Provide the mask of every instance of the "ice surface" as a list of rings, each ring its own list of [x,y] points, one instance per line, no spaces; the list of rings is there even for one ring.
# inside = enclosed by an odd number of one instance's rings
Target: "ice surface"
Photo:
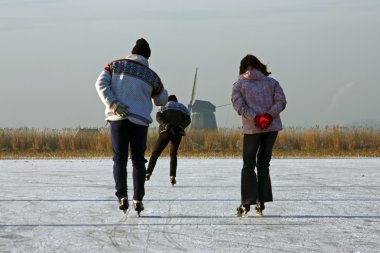
[[[267,203],[263,217],[254,217],[253,211],[248,218],[235,218],[235,211],[240,199],[240,173],[242,165],[241,159],[186,159],[180,157],[178,161],[177,184],[173,188],[169,182],[169,159],[160,158],[150,181],[146,183],[145,209],[139,219],[133,209],[126,215],[119,211],[114,191],[111,159],[89,160],[0,160],[0,252],[380,252],[380,159],[272,159],[271,171],[274,199],[274,203]],[[128,168],[129,193],[132,197],[131,162]]]

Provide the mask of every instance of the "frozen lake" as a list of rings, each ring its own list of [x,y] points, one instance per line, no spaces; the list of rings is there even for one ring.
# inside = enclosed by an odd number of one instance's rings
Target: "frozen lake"
[[[177,184],[174,188],[169,183],[169,159],[160,158],[150,181],[146,183],[145,209],[139,219],[133,209],[126,215],[119,211],[114,191],[111,159],[91,160],[0,160],[0,252],[281,252],[380,252],[380,159],[272,159],[271,171],[274,199],[274,203],[268,203],[263,217],[255,217],[253,211],[248,218],[235,218],[235,210],[240,202],[240,173],[242,165],[241,159],[178,159]],[[131,162],[128,168],[129,195],[132,195]]]

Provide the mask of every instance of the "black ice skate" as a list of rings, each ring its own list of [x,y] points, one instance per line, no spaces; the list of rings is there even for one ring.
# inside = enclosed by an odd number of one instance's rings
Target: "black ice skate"
[[[128,198],[126,197],[119,199],[119,209],[123,211],[125,213],[126,213],[128,208],[129,208]]]
[[[145,181],[149,181],[151,176],[151,173],[146,173],[145,177]]]
[[[264,202],[257,202],[256,205],[255,210],[256,208],[256,216],[261,217],[263,216],[263,211],[265,208]]]
[[[235,214],[239,217],[248,217],[248,213],[250,210],[250,205],[245,205],[241,204],[237,209],[237,214]]]
[[[133,200],[133,205],[135,210],[138,214],[139,218],[140,216],[140,212],[144,210],[144,207],[142,202],[141,201]]]
[[[175,183],[176,185],[176,180],[174,176],[170,176],[170,182],[174,188]]]

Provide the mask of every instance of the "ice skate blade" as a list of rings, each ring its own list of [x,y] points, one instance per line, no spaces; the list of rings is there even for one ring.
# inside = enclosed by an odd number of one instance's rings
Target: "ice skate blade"
[[[119,210],[124,211],[122,212],[126,213],[129,207],[128,199],[126,198],[122,198],[124,199],[119,200]]]
[[[129,205],[125,205],[127,206],[119,206],[119,210],[124,211],[122,212],[126,212],[129,208]]]
[[[240,210],[238,207],[237,211],[236,216],[241,218],[245,218],[248,217],[248,212],[246,211]]]
[[[144,210],[144,206],[143,206],[142,202],[134,202],[133,205],[134,205],[134,209],[137,213],[138,217],[140,217],[140,213]]]
[[[239,214],[236,214],[237,217],[242,218],[247,218],[248,217],[248,213],[245,214],[243,213]]]
[[[176,183],[176,181],[175,177],[171,176],[169,182],[170,180],[170,182],[172,186],[173,188]]]

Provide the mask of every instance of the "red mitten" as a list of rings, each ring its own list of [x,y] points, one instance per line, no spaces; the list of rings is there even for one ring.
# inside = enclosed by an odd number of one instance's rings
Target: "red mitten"
[[[267,129],[269,127],[273,120],[273,118],[270,114],[266,113],[268,114],[265,114],[260,118],[262,129]]]
[[[262,115],[257,115],[254,120],[255,122],[255,126],[260,128],[263,129],[267,129],[270,125],[273,119],[273,117],[269,114],[266,114]]]
[[[261,123],[260,121],[263,116],[261,115],[256,115],[258,116],[255,116],[254,120],[256,128],[257,127],[262,128]]]

